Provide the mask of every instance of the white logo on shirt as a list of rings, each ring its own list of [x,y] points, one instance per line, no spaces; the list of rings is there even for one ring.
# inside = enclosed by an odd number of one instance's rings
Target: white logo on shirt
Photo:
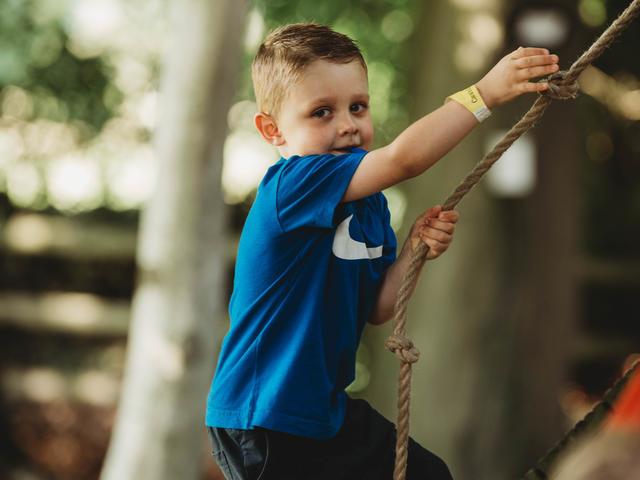
[[[336,230],[334,238],[332,250],[334,255],[339,258],[346,260],[373,259],[381,257],[383,249],[382,245],[376,247],[368,248],[365,243],[353,239],[350,235],[349,230],[349,226],[354,214],[352,214],[340,223]]]

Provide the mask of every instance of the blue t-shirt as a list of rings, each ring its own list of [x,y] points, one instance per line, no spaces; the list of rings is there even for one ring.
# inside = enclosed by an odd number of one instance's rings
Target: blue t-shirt
[[[385,197],[381,192],[353,202],[339,203],[366,151],[354,148],[350,154],[297,156],[281,159],[266,172],[248,216],[239,241],[233,292],[229,306],[230,329],[223,341],[217,368],[207,400],[206,425],[229,428],[250,429],[257,426],[316,439],[330,438],[336,434],[344,420],[346,397],[344,390],[354,379],[356,352],[363,328],[373,309],[384,273],[396,258],[396,242]]]

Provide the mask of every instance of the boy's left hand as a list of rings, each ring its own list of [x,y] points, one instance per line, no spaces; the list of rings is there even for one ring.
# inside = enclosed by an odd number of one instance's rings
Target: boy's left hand
[[[427,256],[427,260],[435,259],[447,250],[451,242],[455,227],[455,223],[459,220],[459,214],[455,210],[443,211],[441,205],[436,205],[430,209],[416,220],[411,230],[411,245],[414,250],[422,240],[429,248]]]
[[[492,108],[505,103],[520,95],[530,92],[541,92],[548,89],[548,82],[529,82],[532,79],[552,74],[559,70],[559,57],[542,48],[521,47],[502,58],[476,85],[487,107]]]

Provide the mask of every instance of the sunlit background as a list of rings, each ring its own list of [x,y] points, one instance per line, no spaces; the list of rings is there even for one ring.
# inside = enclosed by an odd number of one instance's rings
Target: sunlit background
[[[159,118],[158,103],[162,56],[168,25],[166,0],[0,0],[0,316],[2,364],[0,382],[2,405],[0,477],[19,480],[38,480],[48,478],[97,478],[119,394],[135,271],[133,260],[139,211],[155,190],[156,160],[152,139]],[[330,23],[334,28],[357,39],[367,58],[377,145],[389,142],[411,121],[411,72],[416,53],[410,41],[416,29],[416,0],[328,2],[259,1],[248,13],[243,71],[228,119],[229,133],[225,143],[222,182],[225,203],[233,214],[229,234],[234,240],[264,172],[277,158],[277,152],[260,138],[253,126],[255,107],[247,65],[268,29],[285,22],[312,20]],[[602,65],[587,68],[580,80],[585,100],[582,146],[585,159],[584,249],[617,259],[612,263],[585,262],[585,270],[625,283],[626,300],[637,295],[637,271],[619,265],[638,265],[640,188],[607,180],[625,174],[613,158],[622,151],[632,160],[628,171],[638,172],[640,149],[640,68],[633,72],[618,67],[611,58]],[[625,2],[579,0],[572,8],[524,5],[508,24],[504,17],[505,5],[497,0],[448,0],[457,13],[456,24],[460,41],[446,46],[460,75],[478,77],[502,54],[507,41],[562,48],[575,30],[571,22],[594,34],[600,31]],[[487,177],[487,191],[497,199],[525,199],[536,187],[536,142],[525,135]],[[407,229],[408,196],[401,186],[386,190],[395,231]],[[358,353],[357,377],[349,392],[366,392],[371,378],[371,349],[365,344]],[[568,416],[589,402],[590,393],[576,388],[566,399]],[[597,348],[618,352],[629,350],[629,339],[619,334]],[[502,124],[484,132],[484,148],[487,152],[506,130]],[[611,234],[602,218],[610,213],[609,223],[628,226]],[[628,203],[628,209],[609,212],[611,203]],[[86,418],[96,423],[90,433],[81,428]]]

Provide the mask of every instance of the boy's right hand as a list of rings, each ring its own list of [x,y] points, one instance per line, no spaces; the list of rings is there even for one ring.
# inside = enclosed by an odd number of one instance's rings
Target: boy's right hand
[[[418,218],[412,227],[410,234],[410,238],[411,248],[415,250],[421,241],[430,247],[426,257],[427,260],[435,259],[445,252],[451,243],[456,224],[459,218],[458,212],[454,210],[443,211],[441,205],[436,205],[430,209]]]
[[[559,59],[557,55],[549,54],[548,49],[538,48],[525,48],[521,47],[502,58],[476,85],[488,109],[503,104],[524,93],[531,92],[541,92],[548,88],[547,82],[533,83],[529,82],[530,79],[541,77],[557,72],[559,68],[558,63]]]

